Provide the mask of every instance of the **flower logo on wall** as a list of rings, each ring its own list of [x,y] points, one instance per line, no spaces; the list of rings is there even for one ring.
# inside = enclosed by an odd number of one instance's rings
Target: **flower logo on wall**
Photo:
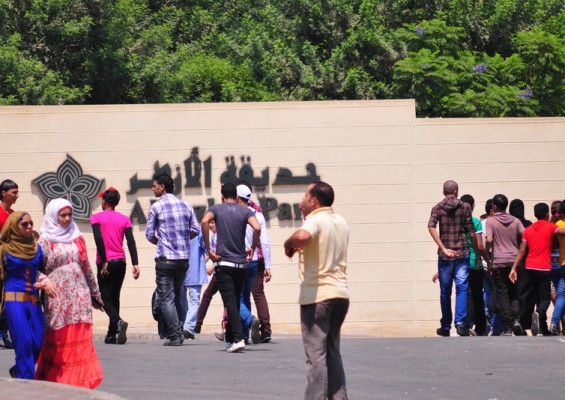
[[[65,198],[70,201],[73,206],[73,216],[76,221],[88,222],[91,214],[91,205],[90,201],[96,197],[104,183],[104,179],[100,180],[90,175],[83,175],[83,170],[79,163],[67,154],[67,159],[59,166],[56,172],[48,172],[43,174],[32,181],[32,183],[36,184],[44,197],[43,204],[44,208],[49,201],[56,198]]]

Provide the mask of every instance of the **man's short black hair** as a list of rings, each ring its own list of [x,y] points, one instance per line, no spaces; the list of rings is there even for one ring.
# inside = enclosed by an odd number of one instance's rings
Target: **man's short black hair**
[[[508,206],[508,199],[505,195],[501,194],[496,194],[493,198],[493,205],[495,205],[500,212],[504,212]]]
[[[119,203],[121,198],[119,192],[116,190],[106,190],[103,195],[102,198],[113,207],[117,206]]]
[[[534,213],[535,217],[539,220],[545,219],[546,217],[549,213],[549,206],[545,203],[537,203],[534,207]]]
[[[2,193],[3,191],[7,191],[11,189],[18,188],[18,185],[13,180],[7,179],[5,180],[3,180],[0,184],[0,200],[2,200]]]
[[[174,182],[167,172],[160,172],[162,173],[154,174],[153,177],[153,181],[155,181],[160,185],[164,185],[164,186],[166,193],[173,193],[174,191]]]
[[[561,202],[560,211],[560,216],[562,219],[565,218],[565,199]]]
[[[490,215],[491,212],[493,207],[493,199],[488,199],[485,204],[485,211],[487,215]]]
[[[311,196],[316,198],[319,204],[324,207],[328,207],[332,206],[335,197],[333,188],[328,184],[324,182],[320,181],[316,181],[311,183],[310,194]]]
[[[468,194],[464,194],[466,195],[461,196],[460,200],[465,203],[469,204],[472,208],[474,206],[475,202],[475,201],[472,195]]]
[[[236,199],[237,197],[237,191],[236,186],[232,183],[224,183],[221,188],[221,192],[222,196],[226,199]]]

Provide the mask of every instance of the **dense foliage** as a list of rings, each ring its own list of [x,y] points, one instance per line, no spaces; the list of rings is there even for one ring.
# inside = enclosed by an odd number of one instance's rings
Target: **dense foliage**
[[[422,117],[565,116],[565,8],[562,0],[166,0],[0,0],[0,104],[95,104],[262,101],[416,98],[417,114]]]

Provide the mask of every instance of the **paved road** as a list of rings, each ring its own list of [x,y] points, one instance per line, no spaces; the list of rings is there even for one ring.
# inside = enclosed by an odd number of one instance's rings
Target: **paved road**
[[[449,337],[382,339],[376,338],[344,337],[341,342],[348,383],[349,396],[351,400],[378,399],[497,399],[563,399],[565,337]],[[300,337],[277,338],[270,344],[250,345],[243,354],[227,354],[222,344],[207,336],[200,336],[180,347],[164,347],[160,341],[151,336],[131,338],[125,346],[106,345],[97,339],[96,345],[103,368],[105,377],[98,390],[134,400],[172,399],[176,398],[222,400],[269,399],[301,399],[303,394],[306,366]],[[8,368],[13,364],[13,351],[1,349],[0,354],[0,377],[8,377]],[[6,383],[0,382],[0,398],[7,394]],[[48,389],[42,388],[40,393],[44,399]]]

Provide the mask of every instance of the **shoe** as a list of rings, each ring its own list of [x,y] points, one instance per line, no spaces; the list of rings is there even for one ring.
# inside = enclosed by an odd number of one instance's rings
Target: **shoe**
[[[240,340],[239,342],[232,343],[230,347],[228,347],[226,351],[229,353],[235,353],[245,349],[245,344],[244,340]]]
[[[469,335],[472,336],[477,336],[477,334],[474,329],[470,328],[469,329]]]
[[[167,346],[182,346],[183,342],[183,338],[180,338],[171,340],[169,339],[165,340],[164,344],[162,345]]]
[[[117,344],[116,334],[109,334],[105,337],[104,342],[106,344]]]
[[[548,336],[559,336],[560,332],[559,333],[559,328],[555,325],[551,324],[548,331]]]
[[[537,336],[539,333],[539,314],[536,312],[535,311],[532,315],[532,322],[531,331],[533,336]]]
[[[16,367],[15,365],[13,366],[9,369],[9,374],[11,378],[16,378]]]
[[[265,332],[261,334],[260,343],[269,343],[271,340],[271,334],[269,333],[265,333]]]
[[[506,330],[501,333],[501,336],[513,336],[513,333],[511,329],[507,330]]]
[[[12,342],[10,339],[8,331],[7,330],[5,331],[0,331],[0,337],[1,337],[5,348],[8,349],[14,349],[14,347]]]
[[[195,335],[192,333],[186,330],[183,330],[183,335],[185,339],[189,340],[193,340],[195,339]]]
[[[436,334],[440,336],[447,337],[451,336],[450,335],[450,330],[445,329],[441,328],[439,328],[436,330]]]
[[[225,340],[225,336],[224,333],[222,333],[216,332],[215,334],[214,332],[214,337],[219,341],[223,341]]]
[[[194,329],[194,333],[196,334],[200,334],[201,332],[201,327],[200,325],[196,325]]]
[[[456,328],[457,334],[460,336],[470,336],[470,333],[469,328],[466,327],[461,325],[458,325]]]
[[[126,321],[120,320],[118,321],[118,325],[117,344],[121,345],[126,343],[127,339],[126,332],[128,327],[128,323]]]
[[[512,326],[512,331],[515,336],[523,336],[525,332],[520,323],[517,319]]]
[[[260,340],[261,337],[259,329],[260,327],[260,322],[257,318],[253,317],[251,324],[251,339],[253,343],[254,344],[258,344]]]
[[[244,338],[244,341],[245,345],[249,345],[250,341],[249,342],[249,338]]]

